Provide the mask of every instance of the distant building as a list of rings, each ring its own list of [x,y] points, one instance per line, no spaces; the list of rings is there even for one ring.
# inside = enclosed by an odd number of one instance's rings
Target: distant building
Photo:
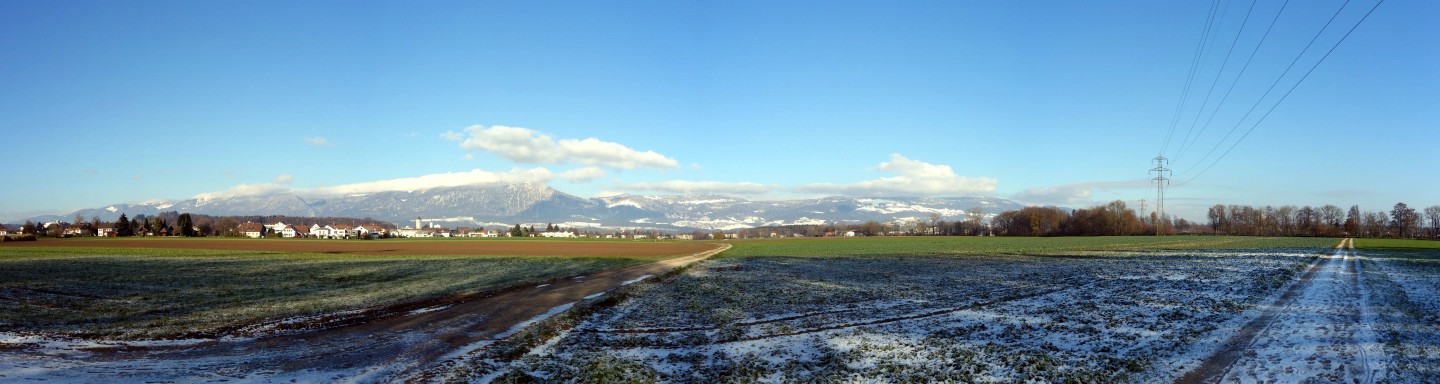
[[[117,235],[113,223],[103,223],[95,229],[96,236],[103,237],[112,237]]]
[[[241,235],[252,238],[260,238],[267,226],[252,222],[247,222],[239,226],[237,230]]]
[[[570,232],[562,231],[554,231],[550,232],[544,232],[540,233],[540,237],[553,238],[573,238],[575,237],[574,233]]]
[[[373,224],[367,224],[365,225],[356,226],[354,229],[357,234],[361,236],[369,236],[374,237],[383,236],[387,230],[381,226]]]

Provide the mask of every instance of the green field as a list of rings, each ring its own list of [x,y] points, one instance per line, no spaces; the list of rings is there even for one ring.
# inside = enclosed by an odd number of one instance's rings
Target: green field
[[[0,331],[57,333],[100,338],[143,339],[212,336],[221,331],[264,321],[387,305],[510,286],[654,260],[656,258],[616,257],[390,256],[306,254],[273,252],[130,248],[52,247],[22,248],[0,247],[0,321]]]
[[[1440,241],[1428,240],[1400,239],[1378,239],[1358,238],[1354,240],[1354,244],[1357,249],[1370,250],[1395,250],[1440,251]]]
[[[1185,236],[1155,237],[1145,236],[1123,237],[936,237],[803,238],[765,239],[734,241],[731,249],[721,254],[722,257],[775,256],[870,256],[893,255],[985,255],[1008,254],[1043,255],[1082,255],[1120,251],[1235,249],[1314,248],[1334,247],[1340,240],[1331,238],[1213,237]]]

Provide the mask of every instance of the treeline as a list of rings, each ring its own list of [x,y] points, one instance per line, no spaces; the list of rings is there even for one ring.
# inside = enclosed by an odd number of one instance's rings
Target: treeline
[[[755,228],[737,231],[740,238],[773,237],[882,236],[923,236],[930,235],[953,236],[1112,236],[1168,234],[1196,235],[1211,234],[1219,235],[1426,238],[1440,238],[1440,205],[1417,210],[1399,202],[1389,211],[1364,212],[1356,205],[1347,210],[1331,205],[1319,206],[1281,206],[1215,205],[1208,209],[1208,223],[1193,222],[1182,218],[1158,218],[1153,212],[1147,217],[1137,214],[1122,201],[1114,201],[1103,205],[1074,210],[1052,207],[1030,207],[998,213],[986,223],[981,221],[979,212],[971,212],[964,221],[946,221],[934,214],[927,220],[911,220],[900,222],[868,222],[861,224],[835,223]]]
[[[1132,209],[1128,208],[1125,202],[1117,200],[1104,205],[1070,211],[1054,207],[1027,207],[1022,209],[1002,212],[991,219],[992,234],[999,236],[1115,236],[1187,233],[1194,229],[1194,224],[1183,218],[1173,220],[1159,219],[1158,233],[1156,226],[1157,218],[1153,213],[1149,219],[1143,219]]]
[[[1383,238],[1440,238],[1440,205],[1431,206],[1418,211],[1402,202],[1396,204],[1389,212],[1381,211],[1365,212],[1353,204],[1347,211],[1331,204],[1320,207],[1303,206],[1257,207],[1242,205],[1215,205],[1207,210],[1209,233],[1216,234],[1278,236],[1319,236],[1336,237],[1341,236]]]

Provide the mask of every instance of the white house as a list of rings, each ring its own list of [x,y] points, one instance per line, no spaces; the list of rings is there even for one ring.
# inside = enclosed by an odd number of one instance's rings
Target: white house
[[[356,233],[361,236],[371,236],[371,234],[379,235],[384,233],[384,228],[378,225],[370,224],[365,225],[360,225],[355,228]]]
[[[260,238],[265,227],[265,226],[260,224],[251,222],[247,222],[239,226],[238,231],[243,235],[247,237],[254,238]]]
[[[278,222],[274,224],[266,225],[270,231],[278,233],[284,230],[285,228],[291,226],[282,222]]]
[[[575,237],[572,232],[560,231],[555,231],[553,232],[546,232],[540,233],[541,237],[554,238],[571,238]]]
[[[323,226],[317,223],[310,228],[310,233],[318,238],[328,238],[332,236],[332,230],[334,229],[328,226]]]
[[[275,232],[286,238],[295,238],[298,234],[297,226],[293,225],[287,225],[280,230]]]
[[[347,224],[334,224],[330,226],[331,228],[331,236],[335,237],[339,237],[348,238],[356,235],[357,233],[354,226]]]
[[[5,225],[0,225],[0,236],[8,235],[10,234],[9,229],[4,226]]]

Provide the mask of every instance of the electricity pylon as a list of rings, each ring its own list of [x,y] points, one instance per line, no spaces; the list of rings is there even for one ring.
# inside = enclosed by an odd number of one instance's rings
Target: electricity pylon
[[[1150,170],[1155,176],[1152,180],[1155,184],[1157,188],[1156,213],[1156,218],[1155,223],[1157,236],[1161,236],[1161,222],[1165,219],[1164,204],[1165,189],[1169,184],[1170,180],[1168,176],[1172,174],[1170,169],[1166,167],[1168,161],[1163,155],[1159,155],[1152,160],[1156,163],[1156,167]]]

